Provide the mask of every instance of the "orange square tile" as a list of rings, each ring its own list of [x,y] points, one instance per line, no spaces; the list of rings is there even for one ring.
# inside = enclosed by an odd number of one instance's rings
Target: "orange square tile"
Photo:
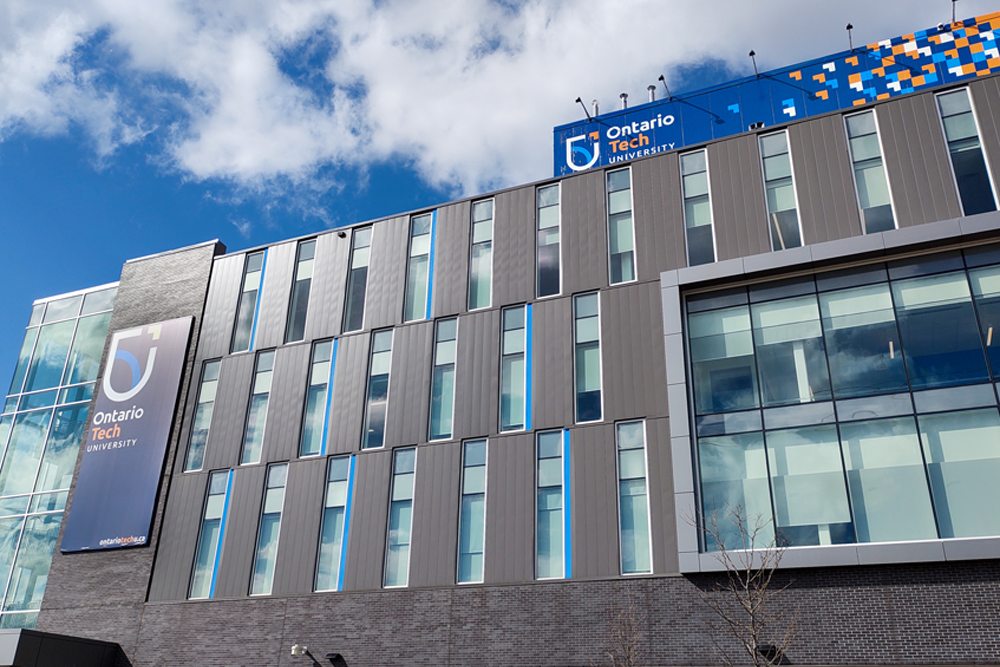
[[[888,93],[882,93],[877,96],[877,99],[880,100],[888,99],[891,95]]]
[[[931,73],[935,72],[935,65],[933,64],[927,64],[922,67],[923,70],[927,72]]]
[[[950,59],[957,59],[958,57],[958,53],[957,49],[952,49],[945,52],[945,56]]]
[[[859,83],[861,80],[861,74],[859,73],[853,73],[849,75],[849,83]]]
[[[813,76],[813,80],[823,83],[826,81],[826,77],[825,73],[820,73]]]
[[[853,56],[846,59],[845,62],[852,65],[857,66],[859,61],[857,56]]]
[[[985,76],[990,74],[992,70],[988,69],[983,69],[985,70],[978,70],[976,73],[977,76]]]
[[[884,77],[885,75],[885,66],[878,68],[872,70],[872,72],[873,76]]]
[[[792,78],[796,80],[801,80],[802,76],[801,71],[795,71],[797,72],[792,72],[788,75]]]
[[[861,99],[857,100],[853,100],[853,106],[860,106],[865,104],[867,100]]]
[[[829,95],[828,91],[824,90],[821,90],[816,93],[817,97],[818,97],[824,100],[828,100],[829,99]]]
[[[925,77],[921,75],[913,78],[912,81],[912,85],[915,87],[919,87],[925,85]]]
[[[902,44],[891,47],[893,55],[899,55],[904,53],[905,51],[905,46]]]
[[[991,58],[986,61],[987,65],[991,68],[995,68],[1000,67],[1000,58]]]
[[[955,40],[955,48],[962,48],[968,46],[969,42],[968,37],[963,37]]]
[[[962,66],[962,73],[967,75],[975,73],[976,69],[975,64],[967,64]]]
[[[983,51],[984,47],[981,42],[977,42],[970,46],[970,53],[978,53]]]
[[[910,70],[903,70],[898,73],[898,80],[903,81],[910,79],[912,75]]]

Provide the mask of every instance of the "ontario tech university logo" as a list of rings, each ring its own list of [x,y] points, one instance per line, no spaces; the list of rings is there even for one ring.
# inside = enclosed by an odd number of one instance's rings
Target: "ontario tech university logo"
[[[145,387],[151,376],[156,358],[157,347],[154,345],[149,348],[144,371],[141,369],[139,361],[133,353],[119,348],[120,343],[124,340],[143,336],[144,332],[154,341],[159,340],[161,332],[161,325],[155,324],[150,326],[116,332],[113,336],[109,353],[109,368],[105,373],[103,380],[103,390],[108,399],[114,402],[123,402],[131,400]],[[112,385],[112,369],[117,361],[122,361],[127,364],[131,372],[131,381],[129,390],[121,392],[114,389]]]
[[[568,167],[574,171],[584,171],[589,169],[595,165],[600,159],[600,136],[598,130],[587,134],[576,137],[566,139],[565,143],[566,149],[566,162]],[[574,146],[575,143],[581,142],[590,139],[592,151],[582,146]],[[575,156],[580,155],[586,162],[582,164],[577,163]]]

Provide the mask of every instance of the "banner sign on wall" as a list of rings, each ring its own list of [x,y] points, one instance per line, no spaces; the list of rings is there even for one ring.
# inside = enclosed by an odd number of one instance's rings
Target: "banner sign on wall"
[[[83,444],[84,453],[61,545],[61,552],[110,549],[147,545],[160,479],[177,401],[181,376],[187,352],[193,318],[185,317],[114,332],[89,429]]]

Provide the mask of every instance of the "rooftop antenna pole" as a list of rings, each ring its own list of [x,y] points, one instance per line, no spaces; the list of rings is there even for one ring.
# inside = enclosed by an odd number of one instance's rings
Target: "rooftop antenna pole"
[[[662,82],[666,91],[667,97],[668,100],[672,100],[672,96],[667,85],[665,81],[665,77],[661,74],[658,78],[659,81]]]
[[[853,52],[853,42],[852,35],[853,25],[849,22],[846,27],[847,33],[848,31],[849,41],[850,51]]]
[[[754,50],[750,50],[749,54],[748,54],[751,59],[752,59],[755,75],[755,77],[759,78],[759,75],[755,59],[755,55],[756,55]]]
[[[952,24],[954,25],[956,22],[956,4],[958,0],[952,0]]]
[[[581,98],[577,97],[575,101],[576,102],[580,104],[583,108],[587,117],[589,122],[593,122],[591,116]]]
[[[623,110],[628,108],[628,94],[624,92],[619,95],[621,96],[620,97],[622,102],[622,108]]]
[[[649,102],[654,102],[656,98],[656,89],[657,89],[655,85],[649,85],[647,87]]]

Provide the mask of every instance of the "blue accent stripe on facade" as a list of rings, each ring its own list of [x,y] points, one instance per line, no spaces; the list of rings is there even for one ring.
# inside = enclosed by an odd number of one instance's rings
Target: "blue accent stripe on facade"
[[[249,346],[249,350],[254,351],[256,330],[259,319],[260,310],[264,281],[266,274],[266,269],[268,249],[265,249],[262,261],[260,281],[258,288],[253,321]]]
[[[564,429],[563,434],[563,495],[564,543],[565,575],[567,579],[572,577],[572,557],[571,486],[570,443],[570,429]]]
[[[532,403],[532,381],[533,377],[532,368],[532,305],[527,303],[525,317],[525,428],[526,432],[532,429],[531,419]]]
[[[425,318],[429,320],[432,316],[433,284],[436,243],[436,228],[437,212],[435,209],[430,216],[432,216],[430,234],[431,234],[428,267],[427,290],[426,309]]]
[[[334,377],[339,339],[334,339],[331,355],[330,369],[327,387],[327,392],[322,435],[321,456],[325,456],[327,452],[327,442],[329,426],[329,419],[332,400],[332,396]]]
[[[218,571],[224,541],[226,524],[234,474],[233,469],[228,472],[226,493],[224,501],[223,513],[220,522],[218,541],[213,567],[212,576],[209,594],[208,598],[213,598],[215,590]]]
[[[343,529],[342,545],[340,557],[340,563],[337,587],[336,591],[342,591],[343,587],[348,543],[349,527],[351,515],[354,477],[355,473],[355,465],[356,455],[351,455],[350,459],[348,480],[347,497],[345,507]]]

